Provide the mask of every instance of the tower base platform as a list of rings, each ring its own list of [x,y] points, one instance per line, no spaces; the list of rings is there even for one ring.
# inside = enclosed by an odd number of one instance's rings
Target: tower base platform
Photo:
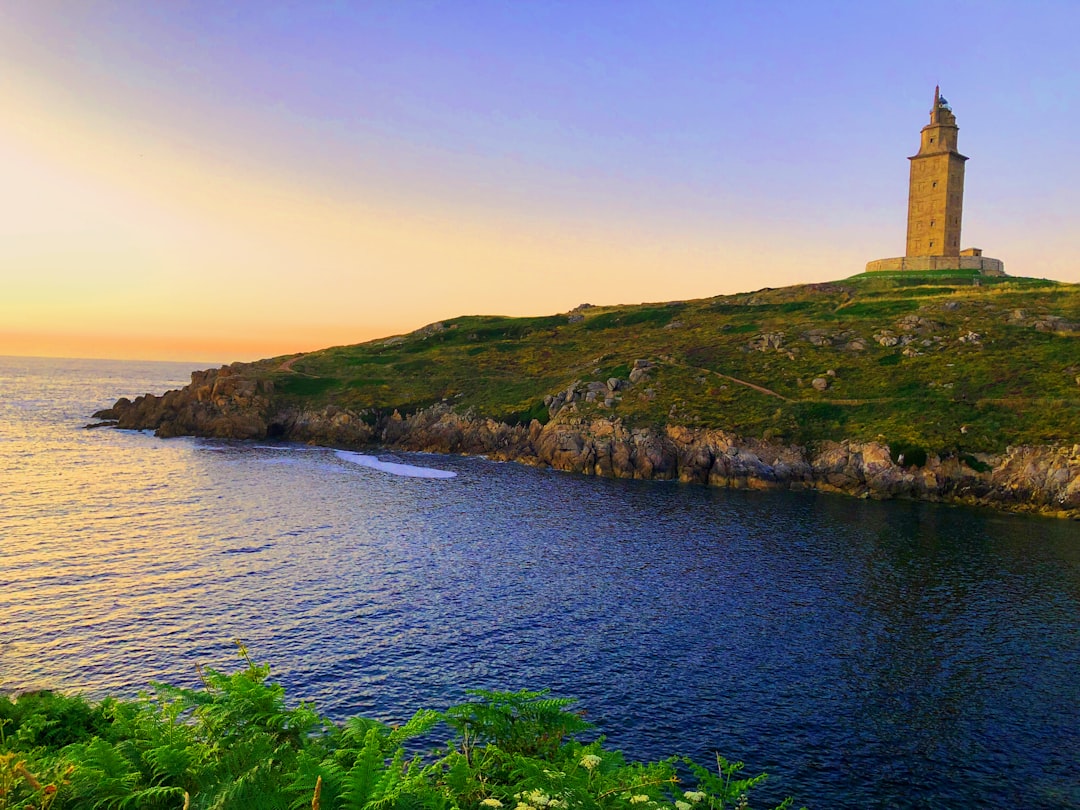
[[[962,255],[960,256],[913,256],[881,259],[868,262],[865,268],[866,272],[893,271],[923,271],[956,270],[976,270],[986,276],[1005,276],[1004,263],[1000,260],[983,256]]]

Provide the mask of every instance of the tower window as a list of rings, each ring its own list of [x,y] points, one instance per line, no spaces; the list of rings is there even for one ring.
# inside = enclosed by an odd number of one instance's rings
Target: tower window
[[[930,137],[929,141],[932,145],[934,142],[934,137]]]
[[[933,181],[932,184],[932,188],[936,188],[938,184],[937,185],[937,181]]]

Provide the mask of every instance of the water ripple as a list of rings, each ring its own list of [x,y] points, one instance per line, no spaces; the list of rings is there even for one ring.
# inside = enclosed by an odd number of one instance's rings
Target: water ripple
[[[438,707],[462,698],[465,686],[552,689],[575,697],[615,744],[642,758],[685,752],[707,761],[715,749],[773,773],[761,802],[790,793],[818,807],[963,807],[1012,804],[1031,808],[1080,807],[1080,546],[1074,525],[910,503],[875,503],[828,497],[725,492],[671,484],[595,480],[474,459],[403,455],[392,463],[456,473],[440,480],[394,476],[348,465],[327,449],[180,439],[161,442],[143,433],[80,429],[87,415],[118,392],[165,389],[183,383],[187,370],[168,364],[121,364],[0,358],[0,689],[50,688],[131,695],[154,679],[194,685],[197,661],[228,669],[237,663],[230,639],[241,636],[297,697],[310,697],[334,717],[361,712],[400,722],[418,705]]]

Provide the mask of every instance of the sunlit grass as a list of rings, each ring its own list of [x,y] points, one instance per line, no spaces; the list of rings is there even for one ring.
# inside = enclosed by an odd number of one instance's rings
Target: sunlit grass
[[[441,402],[471,413],[513,423],[548,419],[544,398],[575,384],[627,378],[635,360],[648,359],[656,365],[646,381],[624,388],[611,406],[579,400],[574,407],[584,416],[619,418],[632,427],[674,424],[722,429],[799,444],[845,439],[896,441],[933,451],[994,452],[1008,445],[1071,442],[1080,437],[1080,287],[1039,279],[979,277],[974,271],[862,274],[840,282],[801,286],[668,304],[586,308],[578,312],[534,318],[462,316],[402,337],[306,354],[284,371],[278,363],[262,363],[257,373],[273,378],[279,398],[316,405],[332,403],[372,414],[407,413]],[[816,377],[828,381],[824,391],[810,384]]]

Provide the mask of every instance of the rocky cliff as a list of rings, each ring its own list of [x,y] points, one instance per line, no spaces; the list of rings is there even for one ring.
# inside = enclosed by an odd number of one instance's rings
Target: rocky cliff
[[[920,466],[896,463],[887,446],[874,442],[823,442],[813,447],[784,445],[740,436],[724,431],[671,424],[657,428],[627,426],[620,418],[585,416],[572,403],[559,402],[547,424],[510,425],[441,403],[407,415],[376,416],[328,405],[313,410],[276,395],[272,381],[253,373],[250,366],[236,365],[194,373],[188,387],[161,395],[118,400],[112,408],[94,414],[106,424],[129,429],[152,429],[161,437],[187,435],[234,439],[276,439],[348,447],[380,444],[397,449],[462,454],[477,454],[584,474],[618,478],[671,479],[721,487],[759,489],[814,489],[864,497],[888,498],[901,497],[982,505],[1013,511],[1035,512],[1080,520],[1080,447],[1009,447],[1002,453],[959,457],[930,455]]]

